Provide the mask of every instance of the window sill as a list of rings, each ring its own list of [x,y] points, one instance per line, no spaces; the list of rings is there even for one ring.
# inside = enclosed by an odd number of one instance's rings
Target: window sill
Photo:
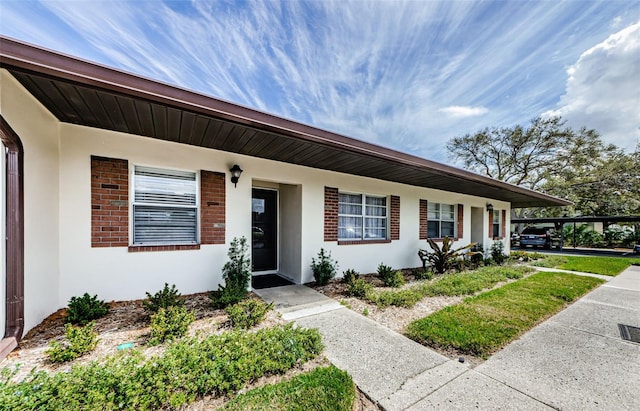
[[[430,238],[432,241],[437,242],[443,242],[444,238]],[[448,237],[450,238],[454,241],[458,241],[460,239],[458,238],[454,238]]]
[[[193,250],[200,250],[200,244],[184,244],[182,245],[132,245],[128,247],[128,252],[142,252],[165,251],[170,251]]]
[[[391,243],[391,240],[385,239],[381,240],[338,240],[338,245],[352,245],[371,244],[376,244]]]

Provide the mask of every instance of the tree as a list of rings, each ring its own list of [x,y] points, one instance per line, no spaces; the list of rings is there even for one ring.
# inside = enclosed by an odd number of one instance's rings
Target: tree
[[[497,128],[486,128],[476,133],[453,138],[447,145],[451,158],[470,170],[503,181],[566,198],[574,195],[567,195],[567,184],[561,191],[559,182],[579,182],[587,176],[594,176],[598,168],[602,166],[600,159],[607,159],[621,154],[615,146],[603,143],[597,130],[582,128],[577,131],[567,126],[560,117],[544,118],[539,117],[532,120],[527,127],[520,126]],[[574,211],[556,207],[536,210],[515,209],[511,211],[514,217],[550,215],[558,215]]]

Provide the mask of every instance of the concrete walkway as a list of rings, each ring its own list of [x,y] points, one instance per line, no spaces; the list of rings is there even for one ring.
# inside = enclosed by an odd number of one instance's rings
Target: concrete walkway
[[[272,302],[285,319],[293,320],[301,326],[319,329],[326,347],[325,354],[336,366],[349,372],[360,389],[385,410],[484,409],[640,409],[640,345],[620,339],[618,323],[640,327],[640,267],[632,267],[534,329],[474,369],[445,357],[361,315],[343,307],[334,300],[303,286],[290,286],[254,291],[267,301]]]

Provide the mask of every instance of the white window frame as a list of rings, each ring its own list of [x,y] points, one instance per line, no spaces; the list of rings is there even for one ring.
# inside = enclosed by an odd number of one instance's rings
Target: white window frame
[[[457,216],[457,205],[455,204],[444,203],[427,201],[427,233],[429,238],[437,238],[435,239],[445,238],[442,234],[442,222],[453,223],[453,230],[451,238],[456,238]],[[453,211],[453,219],[443,219],[442,205],[451,206]],[[429,224],[435,221],[438,223],[438,232],[436,237],[429,236]],[[430,214],[430,208],[432,205],[437,206],[438,218],[433,218]]]
[[[388,241],[390,234],[390,196],[343,191],[339,191],[338,196],[338,241]],[[341,214],[339,210],[341,202],[340,201],[340,195],[357,195],[361,196],[361,214]],[[361,228],[359,237],[340,237],[341,226],[340,225],[340,217],[361,218]],[[384,220],[384,225],[385,237],[365,237],[365,232],[366,228],[365,221],[367,219],[375,219]],[[370,207],[385,208],[385,216],[378,216],[366,215],[366,207]],[[369,205],[366,202],[367,198],[385,199],[385,206]],[[349,204],[356,204],[354,203],[346,203]]]
[[[498,238],[502,237],[502,210],[498,209],[493,209],[493,216],[491,237],[494,238]],[[494,235],[495,231],[496,231],[495,228],[496,224],[498,228],[497,233],[497,235]]]
[[[130,179],[129,196],[130,194],[129,220],[130,246],[159,246],[182,245],[195,245],[200,243],[200,216],[201,212],[200,195],[200,171],[189,169],[181,169],[136,163],[137,164],[130,163]],[[195,210],[196,218],[195,237],[194,241],[179,241],[153,242],[135,242],[135,206],[137,205],[156,207],[167,207],[193,209]],[[195,177],[194,181],[196,197],[195,198],[195,205],[170,204],[172,205],[149,202],[144,202],[136,201],[135,191],[136,185],[136,167],[150,168],[168,172],[174,171],[180,173],[193,173]]]

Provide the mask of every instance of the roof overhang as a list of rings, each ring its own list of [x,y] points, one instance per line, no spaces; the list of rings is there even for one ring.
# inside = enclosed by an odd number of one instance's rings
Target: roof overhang
[[[514,207],[563,206],[571,202],[453,167],[351,138],[275,116],[170,85],[58,53],[5,37],[0,36],[0,66],[8,71],[61,122],[105,129],[316,168],[368,177],[411,185],[477,196],[509,202]]]

